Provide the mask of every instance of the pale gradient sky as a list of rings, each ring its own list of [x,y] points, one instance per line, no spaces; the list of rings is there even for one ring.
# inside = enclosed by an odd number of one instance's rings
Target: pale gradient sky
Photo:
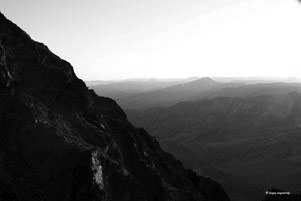
[[[50,0],[0,0],[1,10],[7,17],[19,25],[35,39],[44,43],[55,53],[72,64],[78,76],[85,80],[102,80],[133,78],[166,78],[198,76],[250,76],[301,77],[301,58],[300,54],[301,42],[301,4],[296,0]]]

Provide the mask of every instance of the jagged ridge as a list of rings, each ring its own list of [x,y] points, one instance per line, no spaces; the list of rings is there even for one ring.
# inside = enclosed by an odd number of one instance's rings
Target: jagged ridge
[[[64,200],[68,201],[99,200],[107,200],[112,201],[129,200],[133,201],[144,200],[150,201],[169,200],[175,201],[190,200],[227,201],[228,197],[219,184],[207,178],[200,177],[190,170],[185,170],[180,163],[170,155],[162,151],[157,141],[143,130],[136,128],[129,123],[124,112],[112,99],[97,96],[93,91],[87,89],[83,81],[77,78],[71,65],[50,52],[46,46],[33,40],[23,31],[0,14],[0,162],[0,200],[33,201],[51,201]]]

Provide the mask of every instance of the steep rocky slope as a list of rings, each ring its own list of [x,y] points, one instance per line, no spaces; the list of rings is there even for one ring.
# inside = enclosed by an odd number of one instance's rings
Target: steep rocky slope
[[[111,99],[97,96],[93,91],[87,89],[83,81],[77,78],[70,64],[51,53],[45,45],[34,41],[23,31],[0,14],[0,182],[0,201],[73,201],[98,200],[119,201],[123,200],[136,201],[144,200],[148,201],[181,200],[228,201],[228,197],[219,184],[210,179],[197,176],[194,172],[184,169],[181,164],[170,155],[162,151],[157,141],[142,129],[137,129],[128,122],[125,114],[119,106]]]

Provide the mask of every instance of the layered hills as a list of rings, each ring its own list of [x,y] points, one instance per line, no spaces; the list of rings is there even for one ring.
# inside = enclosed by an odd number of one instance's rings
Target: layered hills
[[[300,147],[301,139],[301,95],[296,90],[286,93],[279,88],[275,94],[271,89],[268,94],[265,89],[253,90],[254,86],[249,86],[252,90],[253,96],[249,90],[243,90],[239,87],[230,90],[241,96],[233,95],[209,98],[192,102],[181,102],[170,107],[141,110],[127,110],[128,118],[135,124],[144,128],[158,138],[164,149],[172,153],[188,167],[198,171],[203,174],[214,178],[223,185],[233,200],[241,201],[243,200],[250,201],[263,199],[264,192],[271,187],[283,189],[293,192],[300,192],[301,182],[295,178],[301,177],[301,151]],[[242,92],[249,95],[244,96]]]
[[[127,110],[132,109],[136,109],[140,110],[145,109],[156,107],[164,107],[171,106],[179,102],[184,101],[194,100],[206,97],[214,92],[227,87],[239,86],[244,85],[238,82],[234,83],[231,82],[227,83],[217,82],[210,78],[200,78],[191,80],[187,79],[179,80],[178,83],[172,82],[165,82],[165,84],[159,82],[155,83],[151,83],[154,87],[145,87],[146,90],[138,92],[136,89],[128,85],[124,85],[129,87],[127,89],[124,87],[119,87],[119,91],[111,90],[113,88],[111,84],[106,86],[102,85],[102,88],[106,88],[117,93],[114,94],[116,100],[123,108]],[[92,90],[93,89],[101,96],[102,92],[98,90],[101,86],[91,86]],[[146,85],[140,82],[140,86]],[[122,84],[122,82],[113,85]]]

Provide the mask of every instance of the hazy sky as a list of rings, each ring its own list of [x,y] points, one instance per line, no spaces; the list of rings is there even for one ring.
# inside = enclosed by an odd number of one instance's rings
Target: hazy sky
[[[1,10],[7,17],[19,25],[35,39],[44,43],[55,53],[72,64],[78,76],[85,80],[137,78],[165,78],[199,76],[252,76],[301,77],[301,58],[300,54],[301,42],[301,4],[296,0],[50,0],[0,0]]]

